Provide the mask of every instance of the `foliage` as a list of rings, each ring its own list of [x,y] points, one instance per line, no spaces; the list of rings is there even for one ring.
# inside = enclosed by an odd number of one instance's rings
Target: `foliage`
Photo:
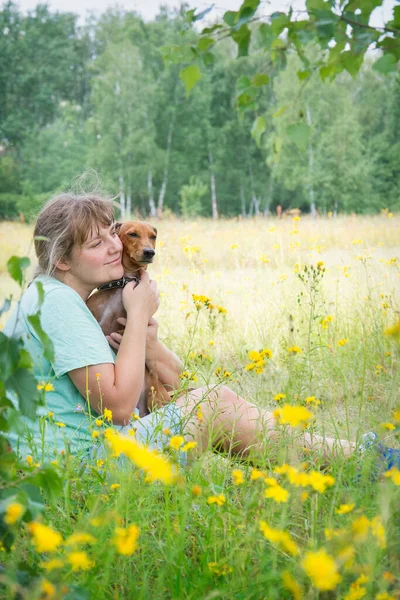
[[[182,216],[186,218],[198,216],[202,215],[203,210],[202,201],[203,198],[207,192],[208,188],[199,178],[191,177],[190,179],[190,183],[183,186],[180,191],[181,200],[180,207]]]

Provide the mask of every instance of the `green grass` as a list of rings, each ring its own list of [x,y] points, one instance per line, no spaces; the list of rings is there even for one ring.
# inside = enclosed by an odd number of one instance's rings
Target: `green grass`
[[[284,588],[282,575],[287,570],[301,588],[302,598],[348,598],[394,598],[400,596],[399,486],[387,477],[372,484],[368,472],[357,476],[358,457],[348,460],[338,457],[326,464],[319,455],[293,452],[293,433],[284,430],[273,460],[268,452],[254,464],[207,452],[179,470],[179,477],[173,485],[146,482],[144,474],[131,464],[124,470],[111,457],[102,465],[80,463],[73,457],[58,457],[64,485],[60,501],[48,504],[45,521],[65,538],[73,532],[89,532],[97,539],[91,546],[83,546],[94,566],[74,573],[68,559],[72,548],[62,546],[53,553],[67,563],[60,569],[47,573],[38,565],[47,559],[34,550],[29,533],[17,524],[18,536],[11,555],[0,554],[7,574],[0,574],[5,599],[16,596],[12,583],[20,562],[28,563],[39,576],[25,593],[28,598],[163,599],[281,599],[301,596]],[[378,217],[285,221],[162,222],[158,226],[161,243],[152,272],[162,292],[162,304],[158,314],[161,338],[185,360],[185,368],[196,376],[198,386],[220,381],[216,369],[229,372],[224,382],[250,401],[268,408],[276,408],[275,394],[286,394],[284,402],[303,406],[306,397],[316,396],[322,404],[314,409],[313,431],[354,440],[369,429],[376,429],[388,445],[398,445],[399,424],[393,418],[393,411],[400,408],[398,350],[385,330],[399,319],[399,217]],[[316,469],[335,478],[335,483],[323,493],[290,484],[285,475],[273,474],[274,467],[287,463],[310,472]],[[331,581],[332,591],[321,591],[302,565],[306,553],[325,548],[340,575],[340,583],[327,571],[325,581]],[[17,252],[26,253],[30,228],[0,223],[3,245],[0,263],[2,291],[16,293],[5,273],[5,263],[14,239],[24,239],[26,245]],[[131,556],[120,555],[114,541],[116,527],[140,526],[139,546]],[[254,465],[277,478],[290,495],[288,501],[280,504],[263,495],[267,486],[263,478],[251,480]],[[290,532],[300,551],[294,556],[265,538],[260,529],[260,520],[277,530]],[[271,349],[263,372],[246,371],[249,350]],[[204,294],[228,311],[224,315],[204,308],[197,312],[191,294]],[[357,535],[356,526],[363,514],[373,524]],[[41,589],[44,578],[55,585],[54,595],[43,595]],[[224,494],[226,501],[220,506],[208,503],[208,497]],[[351,512],[342,515],[335,513],[340,504],[355,504]],[[244,482],[235,486],[232,471],[243,470]],[[330,565],[320,557],[317,567],[318,574]],[[292,356],[287,348],[296,345],[303,351]],[[368,581],[350,586],[364,573]],[[380,523],[385,531],[386,543],[380,535]],[[304,271],[304,265],[314,265],[316,269]],[[114,491],[109,487],[116,482],[121,486]],[[381,424],[394,423],[395,431]]]

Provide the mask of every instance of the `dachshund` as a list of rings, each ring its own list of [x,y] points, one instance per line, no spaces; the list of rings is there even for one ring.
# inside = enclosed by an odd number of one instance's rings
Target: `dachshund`
[[[157,229],[146,222],[132,221],[116,224],[116,231],[123,245],[122,260],[125,275],[122,279],[104,284],[91,294],[86,303],[91,312],[99,323],[105,336],[122,329],[117,320],[120,317],[127,317],[122,300],[122,290],[126,282],[140,279],[140,270],[145,269],[153,262],[157,236]],[[144,416],[155,408],[159,408],[170,402],[171,398],[165,387],[158,379],[157,373],[151,372],[146,365],[144,389],[138,403],[139,415]]]

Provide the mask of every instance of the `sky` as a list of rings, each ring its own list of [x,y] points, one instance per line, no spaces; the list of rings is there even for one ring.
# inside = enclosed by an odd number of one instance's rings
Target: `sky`
[[[57,11],[78,13],[84,19],[89,11],[99,15],[109,7],[117,5],[128,11],[136,11],[146,20],[152,20],[158,12],[160,3],[172,7],[180,7],[180,0],[127,0],[46,0],[52,10]],[[279,0],[262,0],[262,12],[267,15],[279,10],[284,10],[291,4],[294,10],[305,10],[305,0],[294,0],[290,2]],[[378,26],[391,18],[393,6],[395,5],[395,0],[384,0],[383,6],[376,9],[373,14],[371,24]],[[218,15],[222,15],[227,10],[237,10],[242,0],[215,0],[215,5],[209,17],[214,18]],[[38,0],[15,0],[22,11],[26,12],[32,9],[38,4]],[[197,7],[198,12],[214,3],[209,1],[203,2],[199,0],[188,0],[189,7]]]

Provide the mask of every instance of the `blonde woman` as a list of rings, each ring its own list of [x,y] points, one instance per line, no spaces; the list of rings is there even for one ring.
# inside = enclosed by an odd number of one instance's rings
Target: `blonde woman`
[[[5,328],[4,333],[21,338],[34,359],[34,371],[38,381],[50,382],[53,389],[45,393],[47,406],[33,423],[28,420],[23,423],[18,434],[10,434],[10,444],[23,455],[35,453],[40,459],[67,449],[73,453],[89,450],[93,445],[91,416],[105,415],[126,435],[134,427],[137,439],[159,448],[166,442],[162,429],[169,429],[172,434],[182,433],[188,440],[195,440],[200,451],[212,446],[244,456],[250,453],[269,454],[271,447],[279,441],[279,434],[273,414],[250,403],[225,386],[198,389],[182,395],[166,406],[131,422],[143,390],[146,362],[156,363],[160,381],[173,388],[178,388],[182,364],[178,358],[158,340],[157,325],[153,317],[159,306],[160,299],[156,283],[144,272],[139,284],[128,283],[123,290],[123,301],[127,315],[125,332],[122,337],[115,334],[107,340],[86,305],[89,294],[100,285],[123,276],[123,268],[121,262],[122,246],[114,227],[112,202],[97,195],[62,194],[49,201],[39,215],[34,231],[38,268],[33,283],[28,288]],[[318,450],[327,455],[336,451],[348,456],[354,451],[354,443],[304,433],[298,441],[303,446]],[[38,311],[39,303],[38,289],[34,282],[40,282],[44,290],[44,301],[40,308],[41,325],[54,344],[54,359],[51,363],[44,358],[42,345],[26,317]],[[49,413],[55,417],[40,418]],[[114,354],[110,344],[119,351]]]

